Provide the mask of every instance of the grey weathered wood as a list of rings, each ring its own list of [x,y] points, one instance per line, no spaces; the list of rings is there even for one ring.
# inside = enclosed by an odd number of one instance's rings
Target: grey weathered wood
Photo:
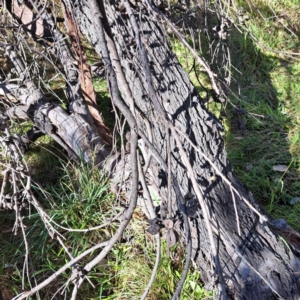
[[[161,104],[174,124],[188,135],[191,140],[213,161],[215,165],[232,183],[241,196],[235,195],[241,231],[241,236],[238,235],[236,220],[230,187],[225,183],[207,161],[182,138],[184,148],[189,157],[208,206],[224,277],[226,282],[228,298],[234,299],[300,299],[300,259],[287,248],[267,222],[260,222],[259,216],[250,209],[241,198],[242,196],[253,205],[257,211],[263,214],[249,191],[237,178],[228,160],[221,135],[222,127],[214,115],[207,111],[187,75],[170,49],[163,28],[163,24],[140,5],[134,11],[141,32],[143,45],[146,49],[152,72],[152,80]],[[107,33],[115,41],[123,70],[134,99],[135,111],[139,129],[147,133],[145,118],[150,122],[155,147],[167,162],[166,129],[149,96],[145,75],[134,40],[134,35],[126,12],[117,10],[117,3],[104,1],[103,21],[107,23]],[[195,219],[191,219],[193,242],[193,257],[202,273],[202,278],[208,288],[216,285],[210,252],[210,244],[202,213],[199,208]],[[93,14],[83,0],[74,1],[74,12],[81,29],[95,47],[97,53],[101,55],[101,48],[97,35],[97,30],[94,26]],[[182,194],[194,193],[185,167],[182,162],[177,146],[172,138],[172,171],[180,183]],[[150,165],[151,180],[155,181],[161,197],[167,199],[166,178],[159,179],[163,171],[153,158]],[[181,211],[174,194],[173,205],[173,213],[177,214]],[[118,84],[123,95],[122,83]],[[127,102],[129,108],[131,103]]]
[[[25,67],[12,47],[6,47],[6,52],[15,66],[18,66],[18,73],[23,75],[25,79],[26,88],[20,89],[25,97],[20,97],[21,105],[8,109],[6,113],[9,117],[25,119],[27,115],[42,132],[49,135],[65,149],[71,157],[77,159],[80,157],[88,163],[102,163],[107,159],[111,152],[111,148],[107,145],[99,135],[93,125],[86,120],[81,114],[75,112],[69,113],[60,106],[44,96],[37,87],[34,82],[30,80],[25,70]],[[11,95],[8,97],[17,97],[20,93],[15,85],[2,85],[0,92],[2,91],[4,96]]]

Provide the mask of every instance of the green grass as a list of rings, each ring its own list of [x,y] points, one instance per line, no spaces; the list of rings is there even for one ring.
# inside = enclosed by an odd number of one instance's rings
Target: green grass
[[[289,201],[300,194],[300,142],[299,138],[300,130],[300,109],[299,105],[300,95],[300,84],[298,79],[300,71],[300,61],[287,58],[282,55],[277,55],[262,49],[248,37],[242,41],[239,34],[232,32],[232,47],[238,52],[243,53],[239,68],[244,75],[240,76],[241,92],[241,101],[231,98],[231,100],[247,113],[238,115],[233,109],[229,108],[228,113],[226,143],[229,158],[242,181],[246,183],[257,199],[274,218],[285,218],[295,229],[300,230],[300,225],[297,220],[300,212],[300,204],[290,206]],[[297,52],[299,48],[299,31],[296,37],[288,34],[284,28],[270,19],[265,22],[253,11],[252,12],[244,5],[246,12],[250,16],[250,20],[247,24],[259,41],[269,47],[276,50]],[[295,10],[299,8],[299,2],[287,1],[283,3],[271,2],[278,14],[284,14],[290,17],[290,24],[298,22],[293,18]],[[289,166],[288,172],[284,173],[273,171],[272,167],[278,165],[285,165]],[[262,6],[264,2],[256,3],[264,16],[270,15],[270,8]],[[240,130],[239,123],[243,124],[245,130]]]
[[[79,291],[78,299],[139,299],[143,292],[150,278],[155,259],[155,244],[154,237],[145,232],[148,225],[142,212],[137,209],[129,227],[124,234],[121,243],[117,244],[102,263],[93,269],[89,276],[96,289],[94,289],[86,281]],[[109,191],[109,182],[98,169],[91,170],[84,164],[77,165],[64,162],[63,175],[51,187],[45,183],[46,193],[49,197],[48,201],[43,201],[43,205],[53,221],[65,227],[75,229],[86,229],[102,224],[113,215],[119,212],[121,208],[114,200],[114,196]],[[51,239],[39,215],[34,210],[24,218],[24,223],[27,227],[26,235],[30,250],[29,268],[30,272],[30,281],[38,283],[44,280],[68,261],[69,257],[58,242]],[[0,282],[13,295],[21,292],[22,272],[25,249],[22,235],[13,236],[9,231],[14,221],[14,214],[2,214],[1,223],[1,238],[4,242],[0,246]],[[167,256],[166,243],[163,241],[163,249],[159,269],[155,281],[147,299],[169,299],[174,292],[184,266],[183,251],[178,247],[173,252],[178,256],[173,261]],[[58,228],[58,230],[65,238],[64,242],[72,256],[75,257],[95,244],[110,238],[115,231],[117,225],[111,225],[96,231],[82,232],[71,232]],[[189,273],[182,294],[182,299],[210,299],[212,294],[205,291],[200,283],[200,271],[194,270]],[[55,281],[40,292],[40,296],[32,299],[50,299],[61,285],[67,281],[70,275],[70,271],[66,271]],[[81,266],[96,254],[87,257],[80,262]],[[66,289],[67,299],[72,291],[72,285]],[[37,195],[42,193],[37,186],[34,191]],[[26,278],[25,290],[30,288]],[[62,299],[64,296],[57,295],[55,299]]]
[[[155,255],[154,238],[148,234],[141,234],[147,225],[140,217],[137,212],[133,219],[131,228],[128,233],[133,237],[130,243],[120,244],[112,251],[113,260],[112,265],[115,276],[116,284],[115,293],[111,296],[104,299],[140,299],[149,280],[155,260]],[[177,258],[172,260],[168,256],[166,243],[163,239],[162,244],[162,254],[157,274],[155,280],[149,293],[146,299],[171,299],[176,287],[177,282],[179,281],[184,264],[184,250],[177,247],[171,255],[177,254]],[[188,275],[181,295],[181,299],[212,299],[212,293],[206,292],[201,283],[201,276],[198,270],[193,269]]]
[[[115,207],[113,212],[114,197],[108,190],[110,182],[96,169],[90,171],[83,163],[79,166],[68,164],[64,169],[64,175],[49,189],[49,185],[43,184],[49,197],[48,201],[41,201],[53,221],[65,227],[75,229],[90,228],[102,224],[113,214],[121,209]],[[39,215],[33,210],[25,214],[24,223],[27,228],[26,235],[30,250],[29,266],[31,281],[41,282],[70,259],[59,243],[51,239]],[[24,241],[22,235],[13,236],[9,231],[14,221],[14,215],[8,213],[1,215],[1,238],[4,242],[0,245],[1,268],[0,273],[1,284],[10,282],[10,291],[15,294],[21,292],[22,269],[25,252]],[[65,244],[73,257],[78,255],[95,244],[108,239],[113,234],[115,226],[107,226],[101,229],[84,233],[78,232],[68,232],[64,229],[56,228],[65,238]],[[56,281],[41,292],[41,299],[50,299],[53,292],[69,278],[69,271],[61,275]],[[80,293],[87,294],[89,299],[97,293],[85,283]],[[106,283],[104,283],[98,278],[97,292],[99,287],[107,291]],[[43,195],[37,185],[33,191],[38,195]],[[30,288],[26,277],[26,289]],[[86,257],[81,263],[87,261],[91,257]],[[12,265],[6,269],[4,265]]]

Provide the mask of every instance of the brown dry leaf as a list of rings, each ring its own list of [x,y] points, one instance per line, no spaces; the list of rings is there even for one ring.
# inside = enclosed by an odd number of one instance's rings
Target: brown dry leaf
[[[177,234],[173,229],[171,229],[167,231],[165,237],[166,235],[167,244],[169,249],[174,246],[177,242],[178,239]]]
[[[26,26],[27,30],[32,31],[34,30],[34,35],[38,37],[43,37],[44,35],[45,26],[43,25],[43,21],[40,17],[36,18],[31,10],[25,5],[19,4],[17,0],[13,0],[13,8],[12,10],[14,15],[20,22],[24,24],[29,24],[27,25]]]
[[[174,222],[170,219],[165,219],[167,220],[163,220],[163,222],[162,222],[166,228],[170,229],[173,228],[174,224]]]

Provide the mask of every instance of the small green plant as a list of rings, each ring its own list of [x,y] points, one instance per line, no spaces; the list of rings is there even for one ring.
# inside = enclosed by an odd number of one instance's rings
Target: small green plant
[[[104,222],[104,218],[108,216],[113,200],[112,194],[108,193],[109,187],[109,182],[105,176],[96,167],[92,171],[83,163],[82,163],[77,167],[64,166],[64,176],[60,179],[59,186],[52,188],[55,203],[54,208],[51,213],[51,216],[65,226],[70,227],[78,226],[79,223],[81,228],[93,227]]]

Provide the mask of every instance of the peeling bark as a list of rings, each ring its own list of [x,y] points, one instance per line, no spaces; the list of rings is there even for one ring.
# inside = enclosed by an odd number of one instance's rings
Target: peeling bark
[[[91,69],[87,61],[87,57],[82,43],[82,38],[81,33],[76,23],[74,22],[73,17],[70,11],[66,10],[65,12],[66,18],[68,22],[68,27],[71,41],[76,55],[75,57],[77,62],[81,89],[89,110],[92,116],[97,129],[98,129],[99,133],[109,145],[112,145],[112,136],[108,127],[104,123],[102,116],[97,108],[96,95],[93,87]]]

